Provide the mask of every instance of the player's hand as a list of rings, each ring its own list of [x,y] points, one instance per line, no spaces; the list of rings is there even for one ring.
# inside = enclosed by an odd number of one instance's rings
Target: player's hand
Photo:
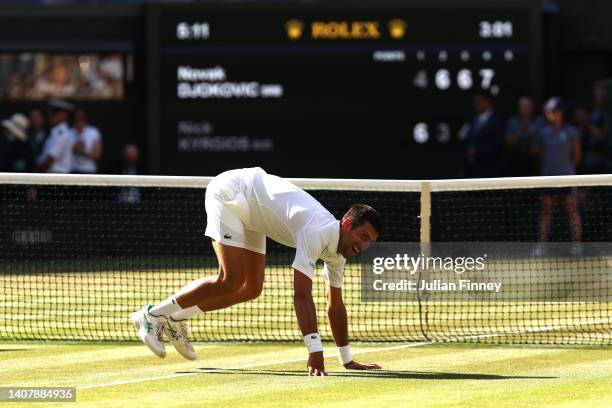
[[[379,365],[375,363],[367,364],[362,364],[355,361],[351,361],[343,366],[347,369],[362,370],[382,369],[383,368]]]
[[[323,352],[315,352],[309,354],[308,362],[307,364],[308,368],[309,376],[326,376],[327,374],[324,368],[324,363]]]

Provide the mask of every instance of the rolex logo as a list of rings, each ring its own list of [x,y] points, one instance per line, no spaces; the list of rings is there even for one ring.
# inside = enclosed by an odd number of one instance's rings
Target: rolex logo
[[[405,36],[406,28],[406,24],[403,20],[399,19],[394,19],[390,21],[389,20],[388,27],[390,36],[394,39],[400,39],[404,37]]]
[[[303,33],[304,28],[304,24],[299,20],[289,20],[285,25],[289,39],[293,40],[297,40],[301,38]]]

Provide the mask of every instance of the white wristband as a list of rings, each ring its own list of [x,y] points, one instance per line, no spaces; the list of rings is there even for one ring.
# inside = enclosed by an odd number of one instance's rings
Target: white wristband
[[[350,351],[350,345],[348,345],[341,347],[337,347],[339,361],[341,365],[344,365],[352,361],[352,357]]]
[[[311,353],[317,352],[321,352],[323,351],[323,347],[320,335],[317,333],[312,333],[305,336],[304,337],[304,342],[310,354]]]

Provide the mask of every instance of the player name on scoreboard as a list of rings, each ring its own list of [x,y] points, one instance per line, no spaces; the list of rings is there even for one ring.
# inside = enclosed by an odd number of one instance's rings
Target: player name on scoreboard
[[[228,81],[226,69],[218,65],[212,68],[196,68],[189,66],[179,66],[177,69],[177,97],[180,99],[199,98],[204,99],[212,99],[219,98],[223,99],[240,98],[249,98],[253,99],[262,98],[279,98],[283,96],[283,86],[280,84],[262,84],[257,81]]]

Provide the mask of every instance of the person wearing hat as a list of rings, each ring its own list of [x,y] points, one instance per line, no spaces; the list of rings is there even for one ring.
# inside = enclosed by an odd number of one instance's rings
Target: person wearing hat
[[[538,130],[533,148],[533,152],[540,161],[541,176],[575,175],[577,166],[581,158],[581,144],[578,129],[564,122],[564,108],[563,101],[557,97],[552,97],[544,104],[544,111],[547,123]],[[558,201],[562,201],[570,221],[571,237],[573,241],[578,242],[582,241],[582,227],[575,189],[571,188],[554,188],[548,190],[541,200],[543,204],[539,224],[539,241],[546,242],[550,232],[554,207]]]
[[[5,172],[27,172],[32,170],[34,166],[34,156],[30,146],[27,140],[27,132],[29,125],[29,120],[22,114],[16,113],[9,119],[1,121],[4,129],[5,140],[0,149],[0,171]]]
[[[70,173],[72,168],[73,156],[73,137],[72,132],[68,125],[70,113],[74,110],[74,105],[61,100],[51,100],[49,103],[49,119],[52,127],[49,136],[45,142],[41,156],[38,159],[38,166],[37,170],[40,172],[59,173]]]

